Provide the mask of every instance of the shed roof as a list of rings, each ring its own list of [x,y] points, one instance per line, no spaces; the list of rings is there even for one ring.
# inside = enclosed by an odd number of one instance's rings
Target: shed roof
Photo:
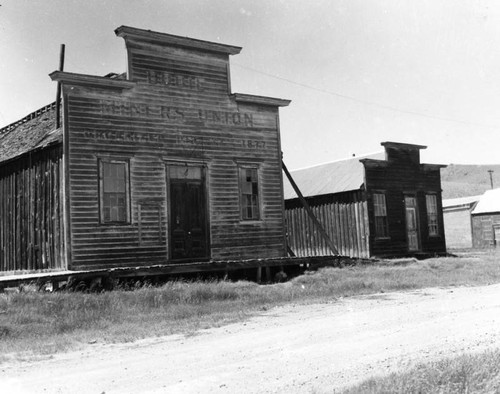
[[[481,196],[478,203],[471,213],[472,215],[476,214],[495,213],[500,212],[500,188],[488,190]]]
[[[309,197],[351,191],[360,189],[364,183],[364,165],[360,160],[364,159],[381,160],[385,160],[385,151],[370,154],[332,162],[302,169],[295,170],[290,172],[294,180],[304,197]],[[298,197],[292,187],[287,178],[285,176],[284,181],[284,199],[292,199]]]
[[[62,129],[55,129],[55,103],[52,103],[32,113],[19,121],[0,129],[0,163],[14,159],[28,152],[48,146],[62,141]]]

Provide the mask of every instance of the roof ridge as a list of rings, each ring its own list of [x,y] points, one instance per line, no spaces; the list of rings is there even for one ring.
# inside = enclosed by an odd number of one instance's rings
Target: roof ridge
[[[383,154],[385,150],[378,150],[380,151],[376,151],[369,153],[363,154],[359,156],[357,156],[326,162],[321,163],[310,166],[295,169],[290,172],[292,172],[304,170],[330,164],[337,163],[350,160],[368,158],[366,157],[371,156],[377,154]]]
[[[0,139],[5,134],[11,130],[18,127],[20,125],[40,116],[45,113],[56,108],[56,101],[53,102],[43,107],[35,111],[34,111],[21,119],[1,128],[0,129]]]

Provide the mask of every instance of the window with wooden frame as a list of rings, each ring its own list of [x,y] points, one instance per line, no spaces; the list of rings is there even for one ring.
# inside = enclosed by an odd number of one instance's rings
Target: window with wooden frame
[[[129,195],[129,165],[128,161],[118,160],[104,160],[99,160],[100,206],[100,222],[104,224],[121,224],[130,222]]]
[[[434,194],[426,194],[426,204],[427,214],[428,232],[429,236],[439,236],[438,215],[437,200],[437,196]]]
[[[385,238],[389,237],[388,225],[387,214],[386,201],[386,197],[384,193],[374,193],[373,196],[374,211],[375,223],[375,236],[378,238]]]
[[[260,220],[260,215],[259,190],[258,169],[257,167],[239,167],[239,176],[240,196],[241,218],[243,220]]]

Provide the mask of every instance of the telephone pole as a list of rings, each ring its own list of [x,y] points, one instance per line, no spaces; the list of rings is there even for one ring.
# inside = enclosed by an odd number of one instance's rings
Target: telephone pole
[[[494,171],[492,170],[488,170],[489,175],[490,179],[491,189],[495,188],[494,187],[493,183],[493,179],[492,175]]]

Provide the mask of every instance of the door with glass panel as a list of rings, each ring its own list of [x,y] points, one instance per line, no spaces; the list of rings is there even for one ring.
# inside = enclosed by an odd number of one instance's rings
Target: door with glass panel
[[[418,217],[418,213],[417,200],[415,196],[409,196],[405,196],[406,228],[408,244],[408,251],[416,251],[420,250],[419,230]]]

